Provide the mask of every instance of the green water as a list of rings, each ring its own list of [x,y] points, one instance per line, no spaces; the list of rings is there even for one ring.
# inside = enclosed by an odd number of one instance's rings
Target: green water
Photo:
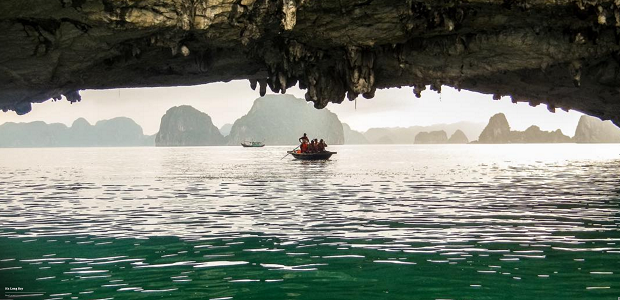
[[[545,157],[534,153],[553,152],[549,145],[528,145],[510,152],[508,147],[500,154],[493,148],[388,146],[366,149],[343,147],[337,150],[342,157],[321,164],[284,160],[266,168],[284,149],[268,147],[247,153],[234,148],[125,149],[113,154],[99,149],[54,151],[29,149],[42,157],[38,160],[20,160],[22,152],[6,152],[0,167],[2,180],[0,186],[0,286],[22,289],[2,292],[4,298],[45,299],[502,299],[617,299],[620,295],[620,204],[618,147],[599,148],[570,145],[575,150]]]
[[[144,240],[129,239],[113,240],[82,236],[74,238],[39,239],[29,242],[2,239],[3,256],[21,257],[20,270],[3,271],[3,285],[20,286],[32,293],[41,292],[48,298],[73,296],[82,299],[108,298],[137,299],[148,297],[163,297],[169,299],[208,299],[230,297],[237,299],[373,299],[576,299],[614,299],[620,286],[620,277],[617,272],[620,253],[554,251],[554,245],[538,247],[539,252],[526,245],[500,243],[491,245],[453,243],[440,245],[407,245],[431,249],[441,248],[440,253],[406,253],[396,250],[400,245],[395,245],[393,251],[378,251],[368,245],[379,244],[386,246],[394,243],[389,240],[351,240],[309,239],[283,245],[281,239],[265,237],[219,238],[213,240],[188,242],[172,237],[157,237]],[[613,275],[595,272],[616,271]],[[590,246],[605,247],[604,243]],[[58,253],[50,257],[50,252]]]

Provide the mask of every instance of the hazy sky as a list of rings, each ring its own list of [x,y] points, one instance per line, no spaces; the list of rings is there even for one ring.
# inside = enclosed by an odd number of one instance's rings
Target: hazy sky
[[[460,92],[452,88],[442,87],[442,95],[427,89],[419,100],[414,96],[411,88],[378,90],[374,99],[357,98],[357,109],[354,102],[345,101],[341,104],[329,104],[327,108],[338,115],[341,121],[347,123],[355,130],[364,131],[372,127],[406,127],[416,125],[427,125],[465,121],[486,123],[491,116],[499,112],[505,113],[512,128],[516,130],[523,130],[532,125],[537,125],[544,130],[561,129],[566,135],[573,136],[580,114],[574,111],[567,113],[559,109],[554,113],[548,112],[545,105],[531,107],[526,103],[513,104],[507,96],[496,102],[490,96],[464,90]],[[215,125],[220,127],[226,123],[231,123],[248,112],[254,100],[259,97],[258,92],[251,89],[247,81],[235,81],[227,83],[218,83],[189,87],[150,88],[82,91],[82,102],[71,104],[64,100],[33,105],[33,110],[26,115],[18,116],[13,112],[4,113],[0,112],[0,123],[42,121],[49,123],[60,122],[70,126],[75,119],[83,117],[93,124],[97,121],[121,116],[130,117],[143,127],[145,134],[155,134],[158,130],[161,118],[169,107],[188,104],[210,115]],[[293,88],[286,92],[303,99],[305,91]]]

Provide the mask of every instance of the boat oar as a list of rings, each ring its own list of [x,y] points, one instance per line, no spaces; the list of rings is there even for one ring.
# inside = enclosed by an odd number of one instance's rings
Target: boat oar
[[[283,159],[290,154],[290,152],[286,152],[288,153],[283,157],[282,156],[281,161]],[[302,145],[301,144],[299,145],[291,151],[293,151],[293,152],[298,148]]]

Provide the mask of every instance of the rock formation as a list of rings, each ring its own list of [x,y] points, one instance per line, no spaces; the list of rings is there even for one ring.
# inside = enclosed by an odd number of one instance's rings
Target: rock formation
[[[0,125],[0,147],[61,147],[66,139],[68,130],[67,125],[55,123],[53,124],[47,124],[41,121],[35,121],[37,122],[23,123],[14,123],[10,122]]]
[[[77,147],[84,145],[93,145],[97,143],[97,138],[98,134],[93,134],[93,126],[85,118],[79,118],[74,121],[69,129],[71,136],[75,137],[75,139],[68,140],[69,145]]]
[[[100,121],[93,125],[89,124],[85,119],[81,118],[74,121],[71,127],[56,123],[52,124],[48,124],[40,121],[28,123],[7,123],[0,125],[0,147],[92,147],[97,146],[104,147],[115,146],[113,147],[128,146],[150,146],[154,145],[153,136],[144,136],[142,128],[131,119],[124,117],[119,117],[113,119]]]
[[[298,145],[298,138],[306,132],[309,138],[325,139],[328,145],[344,144],[345,140],[342,124],[336,115],[328,110],[318,110],[303,100],[290,95],[269,95],[264,97],[256,99],[250,111],[234,123],[228,138],[228,145],[237,145],[246,140],[262,141],[267,145]]]
[[[509,124],[504,114],[498,113],[490,118],[489,122],[481,134],[478,141],[480,143],[492,144],[513,143],[567,143],[571,142],[571,138],[563,134],[559,129],[552,132],[543,131],[537,126],[530,126],[524,131],[511,131]]]
[[[398,140],[394,140],[390,137],[388,136],[384,136],[378,139],[373,141],[373,144],[399,144]]]
[[[446,132],[442,130],[443,131],[422,132],[418,133],[415,137],[414,145],[415,144],[444,144],[448,142],[448,138]]]
[[[399,144],[410,144],[414,143],[415,135],[421,131],[419,130],[413,130],[410,128],[402,128],[399,127],[395,128],[371,128],[367,130],[364,134],[369,143],[376,144],[390,144],[394,143]]]
[[[421,132],[440,131],[445,131],[448,135],[453,134],[458,130],[461,130],[470,139],[477,138],[485,127],[485,123],[475,123],[463,121],[449,124],[438,124],[427,126],[413,126],[405,128],[400,127],[396,128],[371,128],[364,133],[364,136],[368,139],[370,143],[377,144],[383,144],[387,141],[393,141],[390,143],[406,144],[410,144],[414,143],[416,135]]]
[[[344,0],[309,1],[305,0],[174,0],[112,1],[108,0],[38,1],[2,0],[0,6],[0,108],[23,114],[31,110],[31,103],[64,98],[72,102],[82,100],[78,90],[89,89],[190,85],[238,79],[250,79],[250,86],[264,95],[268,87],[275,92],[283,92],[295,85],[307,90],[306,99],[319,108],[360,96],[371,98],[380,88],[410,86],[417,97],[428,86],[437,92],[444,85],[492,94],[498,99],[503,95],[512,96],[513,101],[547,105],[548,109],[573,109],[620,123],[620,65],[617,55],[620,45],[617,41],[620,22],[620,3],[610,0],[503,0],[386,0],[382,1]]]
[[[228,124],[224,124],[221,128],[219,128],[220,133],[225,137],[229,135],[233,124],[227,123]]]
[[[469,143],[469,140],[462,130],[456,130],[448,140],[447,143],[452,144],[465,144]]]
[[[550,132],[546,131],[542,131],[538,126],[532,125],[522,132],[512,132],[511,142],[514,143],[569,143],[572,141],[570,137],[564,135],[560,129]]]
[[[620,143],[620,128],[616,127],[613,123],[606,121],[604,122],[596,118],[583,115],[580,119],[573,138],[573,141],[579,143]]]
[[[98,121],[94,126],[96,134],[95,135],[95,140],[97,145],[129,145],[134,141],[141,141],[132,145],[139,145],[144,143],[140,140],[145,139],[142,128],[131,119],[124,117],[114,118],[114,119]]]
[[[351,129],[349,125],[345,123],[342,123],[344,136],[345,144],[367,144],[369,143],[365,136],[360,132]]]
[[[511,132],[509,124],[504,114],[502,113],[498,113],[490,118],[488,124],[479,136],[478,141],[480,143],[509,143],[511,140]]]
[[[206,114],[197,110],[190,106],[184,105],[170,108],[161,119],[160,128],[156,136],[155,143],[156,146],[207,146],[222,145],[225,143],[225,139],[219,131],[217,127],[213,125],[211,118]]]

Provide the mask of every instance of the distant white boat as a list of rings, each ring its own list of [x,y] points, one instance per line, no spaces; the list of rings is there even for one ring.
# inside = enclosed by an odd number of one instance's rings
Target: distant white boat
[[[263,147],[266,145],[262,142],[254,141],[245,141],[240,144],[244,147]]]

